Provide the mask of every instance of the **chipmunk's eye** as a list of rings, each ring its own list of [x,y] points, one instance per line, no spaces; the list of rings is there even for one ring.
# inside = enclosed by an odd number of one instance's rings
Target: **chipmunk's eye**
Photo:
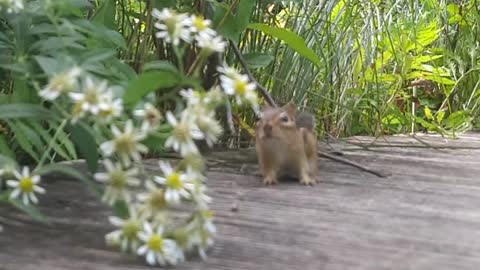
[[[284,122],[288,122],[289,120],[288,116],[286,115],[285,115],[281,117],[281,121]]]

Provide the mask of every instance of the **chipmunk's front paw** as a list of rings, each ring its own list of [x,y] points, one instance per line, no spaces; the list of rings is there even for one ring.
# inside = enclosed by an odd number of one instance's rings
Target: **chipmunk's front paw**
[[[269,176],[268,176],[264,178],[263,182],[265,185],[269,185],[276,184],[278,183],[275,177]]]
[[[306,185],[314,185],[316,182],[316,180],[307,175],[306,175],[301,178],[300,183]]]

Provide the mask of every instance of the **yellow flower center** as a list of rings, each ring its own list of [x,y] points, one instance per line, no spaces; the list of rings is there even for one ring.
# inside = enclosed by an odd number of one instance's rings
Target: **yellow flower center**
[[[247,82],[246,82],[242,80],[236,80],[235,83],[235,90],[237,94],[241,96],[245,95],[247,87]]]
[[[189,129],[187,125],[187,124],[181,122],[176,126],[175,127],[173,131],[174,136],[177,140],[181,142],[185,142],[189,140],[190,138]]]
[[[110,116],[112,116],[114,111],[112,106],[108,107],[107,109],[103,109],[99,112],[99,116],[102,117],[106,118]]]
[[[159,234],[155,234],[151,236],[147,243],[148,246],[150,250],[157,252],[159,252],[163,250],[163,248],[164,244],[162,236],[158,235]]]
[[[204,19],[202,18],[204,17],[198,16],[200,17],[196,17],[193,23],[194,25],[198,30],[198,31],[202,31],[206,29],[207,29],[208,26],[207,25]]]
[[[95,88],[89,88],[85,90],[85,94],[84,99],[85,101],[91,104],[97,104],[99,101],[99,97],[97,92]]]
[[[115,149],[120,153],[129,154],[135,151],[136,147],[136,142],[132,135],[130,134],[123,134],[121,135],[115,139]]]
[[[82,105],[83,107],[83,102],[77,102],[77,104],[76,102],[72,108],[72,113],[74,116],[78,116],[82,114],[83,112]]]
[[[126,173],[120,170],[115,170],[110,173],[110,182],[111,186],[117,189],[123,189],[127,184],[127,178]]]
[[[19,185],[21,190],[26,193],[30,193],[33,192],[34,188],[34,186],[33,179],[30,177],[25,177],[21,179],[20,178],[20,183]]]
[[[131,220],[127,222],[126,222],[122,228],[123,235],[129,239],[136,239],[137,235],[141,228],[140,223],[137,221]]]
[[[156,210],[160,210],[166,207],[166,203],[167,204],[164,197],[164,193],[163,189],[158,189],[150,193],[149,202],[150,207]]]
[[[180,174],[179,174],[175,172],[166,177],[166,185],[171,188],[173,189],[177,189],[178,190],[183,188],[183,183],[180,178]]]
[[[51,79],[50,84],[51,89],[52,89],[59,92],[67,92],[71,90],[73,86],[71,85],[69,76],[66,74],[60,74],[56,76]]]

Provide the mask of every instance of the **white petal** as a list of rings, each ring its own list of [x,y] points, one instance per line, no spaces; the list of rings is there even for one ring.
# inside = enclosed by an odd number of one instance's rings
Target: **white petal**
[[[173,112],[167,111],[166,115],[167,121],[168,121],[170,125],[175,126],[178,124],[178,123],[175,117],[172,113]]]
[[[27,193],[23,193],[22,196],[22,200],[24,205],[29,205],[28,193],[27,195]]]
[[[147,263],[151,265],[155,265],[156,261],[155,254],[153,251],[148,251],[147,255],[146,256]]]
[[[147,245],[142,245],[142,246],[138,248],[137,253],[137,254],[141,256],[145,254],[146,253],[148,249]]]
[[[11,180],[7,180],[7,182],[6,182],[9,187],[13,187],[14,188],[19,186],[19,181]]]
[[[154,179],[154,181],[158,183],[159,184],[164,185],[166,182],[166,178],[158,176],[155,176]]]
[[[114,145],[113,141],[109,141],[102,143],[100,146],[100,148],[105,155],[107,156],[111,156],[114,151]]]
[[[33,188],[35,192],[39,193],[40,194],[45,194],[46,192],[47,191],[43,188],[39,186],[34,186]]]
[[[16,199],[19,195],[21,193],[20,189],[14,189],[10,194],[9,198],[12,199]]]
[[[38,202],[38,200],[34,193],[33,192],[28,194],[31,201],[35,204],[39,203]]]
[[[115,226],[119,227],[123,226],[124,222],[125,221],[119,218],[114,216],[110,216],[109,219],[110,223]]]

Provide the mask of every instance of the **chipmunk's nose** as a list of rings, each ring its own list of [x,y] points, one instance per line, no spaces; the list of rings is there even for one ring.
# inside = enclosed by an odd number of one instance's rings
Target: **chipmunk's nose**
[[[266,136],[271,136],[272,130],[272,126],[270,124],[266,124],[264,127],[264,131]]]

